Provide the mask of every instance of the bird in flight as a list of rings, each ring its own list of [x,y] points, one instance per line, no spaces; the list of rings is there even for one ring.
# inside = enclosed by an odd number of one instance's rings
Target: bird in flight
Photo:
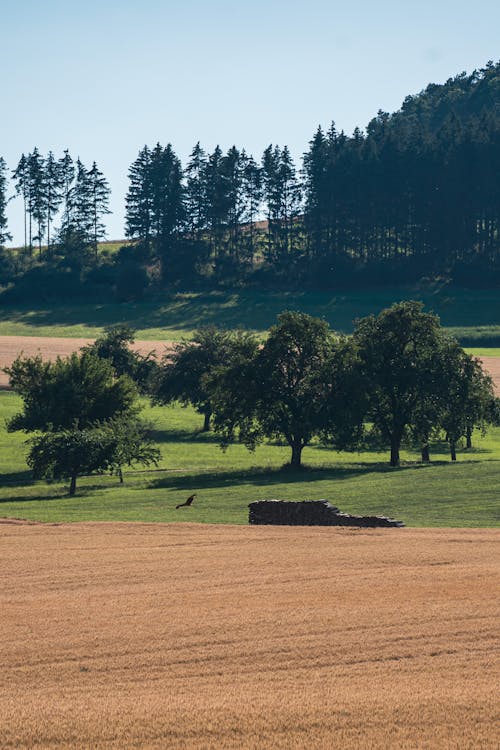
[[[191,506],[192,503],[196,497],[196,494],[192,494],[185,502],[177,505],[175,509],[178,509],[182,507],[187,507]]]

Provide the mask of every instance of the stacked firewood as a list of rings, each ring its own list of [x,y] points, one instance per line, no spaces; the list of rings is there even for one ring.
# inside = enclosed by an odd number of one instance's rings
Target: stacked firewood
[[[383,516],[357,516],[342,512],[325,499],[313,501],[309,500],[299,502],[276,500],[266,500],[256,501],[249,504],[249,523],[257,525],[271,524],[280,525],[333,526],[378,527],[404,527],[404,522]]]

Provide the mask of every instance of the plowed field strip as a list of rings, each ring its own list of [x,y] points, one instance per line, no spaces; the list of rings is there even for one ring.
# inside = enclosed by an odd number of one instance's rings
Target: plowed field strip
[[[367,530],[353,534],[343,529],[122,524],[0,525],[0,617],[2,665],[0,672],[0,748],[14,748],[210,748],[312,748],[329,749],[499,748],[500,742],[497,690],[500,662],[497,633],[499,616],[500,530]]]
[[[53,360],[58,356],[64,357],[93,342],[93,339],[83,338],[56,338],[21,336],[0,336],[0,388],[8,386],[8,377],[1,369],[10,365],[21,352],[27,356],[33,356],[40,353],[43,358]],[[160,358],[172,345],[170,341],[151,340],[149,341],[137,341],[132,345],[133,349],[145,355],[154,350]]]

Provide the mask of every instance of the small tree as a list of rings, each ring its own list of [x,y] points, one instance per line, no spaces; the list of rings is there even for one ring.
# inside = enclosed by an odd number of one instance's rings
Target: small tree
[[[148,444],[141,441],[141,427],[135,422],[138,411],[135,401],[138,393],[131,379],[126,376],[115,378],[111,363],[89,352],[82,352],[63,359],[58,358],[55,362],[44,362],[39,356],[31,358],[18,357],[10,368],[6,368],[12,386],[23,398],[23,410],[8,422],[8,429],[44,433],[31,439],[28,462],[36,477],[70,478],[70,494],[74,494],[77,477],[83,473],[100,472],[137,461],[153,461],[155,457]]]
[[[68,429],[57,432],[47,432],[28,440],[30,448],[27,458],[27,462],[33,472],[34,479],[44,478],[50,481],[56,479],[70,479],[69,495],[75,495],[77,476],[108,471],[115,472],[123,483],[122,467],[126,465],[131,466],[137,463],[144,465],[157,464],[160,457],[159,450],[153,447],[147,435],[146,427],[136,419],[122,417],[82,429]]]
[[[27,441],[30,448],[27,458],[28,466],[32,469],[34,478],[39,479],[43,478],[49,481],[53,480],[70,479],[69,495],[74,495],[76,490],[76,482],[78,476],[97,472],[101,473],[110,467],[112,456],[112,448],[107,436],[99,429],[90,427],[83,429],[68,429],[57,432],[46,432]]]
[[[56,431],[66,429],[82,429],[124,413],[136,413],[135,400],[138,392],[130,378],[123,376],[115,379],[111,363],[88,352],[74,353],[65,359],[57,358],[55,362],[44,362],[40,356],[30,357],[18,357],[6,371],[10,378],[10,386],[23,397],[23,412],[14,416],[8,424],[9,430],[40,431]]]
[[[103,424],[100,429],[106,433],[111,449],[111,457],[109,463],[110,470],[118,475],[121,484],[123,482],[123,467],[138,464],[145,466],[157,465],[161,457],[159,449],[154,446],[150,434],[150,427],[138,419],[119,416]]]
[[[236,359],[252,357],[258,348],[255,338],[249,334],[239,331],[224,331],[211,326],[196,331],[191,341],[184,341],[175,346],[173,353],[165,355],[153,386],[153,402],[159,404],[167,404],[177,400],[184,405],[191,404],[204,418],[203,431],[208,431],[213,410],[210,394],[206,380],[216,369]]]
[[[456,448],[458,443],[462,438],[466,438],[468,447],[472,447],[471,440],[472,430],[478,426],[484,433],[487,424],[493,421],[496,401],[491,377],[483,371],[480,361],[467,353],[457,344],[452,342],[444,354],[442,361],[442,366],[447,378],[448,385],[446,396],[443,401],[440,419],[440,425],[445,432],[450,448],[451,461],[456,461]]]

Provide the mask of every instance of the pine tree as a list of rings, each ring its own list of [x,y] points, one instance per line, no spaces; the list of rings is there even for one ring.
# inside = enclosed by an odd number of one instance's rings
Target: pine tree
[[[98,169],[95,160],[90,170],[87,175],[90,198],[92,221],[91,231],[94,250],[94,255],[96,263],[98,259],[98,240],[105,236],[105,226],[101,219],[105,215],[111,213],[109,209],[109,198],[111,191],[107,182],[102,172]]]
[[[28,219],[29,193],[29,184],[28,161],[26,156],[23,153],[15,170],[13,170],[13,177],[15,181],[16,195],[22,195],[23,199],[24,214],[24,248],[27,249],[28,245],[28,227],[27,229]]]
[[[6,190],[7,181],[6,174],[7,169],[5,160],[0,156],[0,249],[6,241],[12,239],[11,235],[7,230],[6,203],[7,205]]]
[[[244,220],[247,225],[246,240],[246,254],[248,263],[252,263],[255,255],[255,222],[258,215],[262,200],[262,172],[252,155],[247,157],[243,167]]]
[[[51,150],[45,162],[45,196],[46,216],[47,238],[47,256],[51,257],[51,237],[50,230],[53,217],[57,214],[62,198],[63,181],[59,162],[57,162]]]
[[[129,169],[129,177],[130,183],[126,198],[126,236],[133,239],[137,238],[141,241],[147,254],[149,254],[150,250],[152,227],[153,195],[153,190],[151,174],[151,150],[145,145]]]
[[[92,235],[93,217],[92,194],[89,173],[78,157],[76,164],[76,176],[74,185],[71,192],[70,202],[72,209],[72,227],[74,231],[81,239],[84,244],[90,244]]]
[[[281,202],[281,189],[278,177],[281,154],[280,148],[271,144],[265,150],[262,159],[262,174],[263,194],[266,206],[268,228],[267,245],[267,259],[273,266],[276,261],[278,256],[278,238]]]
[[[39,152],[36,146],[33,151],[28,157],[28,164],[31,202],[31,215],[37,226],[37,234],[33,239],[38,240],[39,254],[39,258],[41,261],[42,253],[42,240],[44,235],[47,212],[46,207],[45,161],[43,157]]]
[[[67,149],[66,149],[63,156],[58,163],[58,167],[61,185],[63,210],[61,228],[61,235],[65,235],[70,229],[72,225],[72,211],[73,207],[72,203],[73,187],[75,176],[75,168],[73,160]]]
[[[186,218],[188,231],[197,242],[201,241],[204,233],[207,228],[207,196],[206,173],[207,160],[206,155],[199,142],[197,142],[192,151],[185,171],[186,183]]]
[[[282,149],[271,145],[265,150],[262,161],[264,193],[267,205],[268,221],[269,226],[268,235],[268,259],[277,267],[280,272],[288,273],[292,252],[296,247],[296,221],[299,214],[301,191],[299,182],[294,164],[287,146]]]
[[[180,230],[184,227],[185,214],[183,178],[182,166],[170,143],[164,149],[158,143],[152,153],[153,210],[152,215],[155,240],[156,256],[160,263],[162,277],[166,279],[169,265],[176,262],[177,243]]]
[[[319,256],[324,253],[327,240],[325,229],[327,201],[326,193],[327,187],[327,141],[320,125],[309,145],[309,151],[304,155],[303,166],[305,201],[305,223],[308,247],[313,256]]]
[[[228,217],[227,182],[223,167],[223,154],[221,148],[217,145],[213,153],[209,155],[205,170],[205,174],[207,205],[207,219],[211,254],[215,260],[223,254],[223,240]]]
[[[279,174],[282,195],[281,220],[283,251],[285,256],[289,256],[296,248],[297,223],[296,222],[300,212],[301,198],[301,187],[297,176],[296,169],[287,146],[284,146],[281,155]]]

